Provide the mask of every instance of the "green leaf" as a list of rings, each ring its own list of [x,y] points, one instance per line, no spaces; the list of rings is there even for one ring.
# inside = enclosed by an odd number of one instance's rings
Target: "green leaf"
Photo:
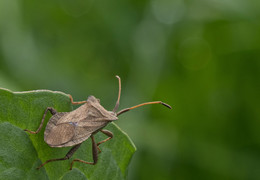
[[[70,160],[51,162],[47,164],[39,170],[35,169],[47,160],[54,158],[63,158],[72,147],[60,148],[51,148],[45,143],[43,138],[45,126],[52,114],[48,113],[42,130],[37,134],[28,134],[23,129],[28,129],[34,131],[39,127],[44,112],[47,107],[52,107],[60,112],[68,112],[72,110],[72,106],[68,95],[61,92],[45,90],[41,90],[24,92],[12,92],[8,90],[0,88],[0,179],[58,179],[66,180],[67,179],[89,179],[93,180],[100,179],[117,179],[119,180],[127,178],[127,168],[130,162],[132,156],[136,149],[134,145],[127,135],[115,124],[111,122],[105,129],[112,131],[115,137],[100,146],[102,152],[99,155],[98,163],[94,166],[81,163],[75,162],[71,171],[69,169],[71,161],[76,158],[91,162],[92,160],[92,153],[91,142],[88,140],[84,142]],[[102,133],[98,133],[94,136],[97,142],[107,138]]]

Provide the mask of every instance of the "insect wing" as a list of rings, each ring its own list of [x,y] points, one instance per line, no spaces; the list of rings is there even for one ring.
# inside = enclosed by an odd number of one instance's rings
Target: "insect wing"
[[[84,141],[90,137],[94,133],[105,126],[110,122],[117,119],[117,117],[112,115],[109,111],[105,110],[99,103],[93,103],[92,101],[88,101],[87,103],[83,105],[71,112],[63,113],[58,113],[53,116],[49,122],[46,129],[47,133],[45,133],[45,139],[46,143],[53,147],[61,147],[72,146],[80,143]]]
[[[71,124],[65,123],[67,124],[58,124],[58,125],[53,127],[51,131],[45,136],[45,140],[47,144],[49,144],[51,146],[55,146],[64,144],[70,141],[74,136],[75,126],[74,128]]]

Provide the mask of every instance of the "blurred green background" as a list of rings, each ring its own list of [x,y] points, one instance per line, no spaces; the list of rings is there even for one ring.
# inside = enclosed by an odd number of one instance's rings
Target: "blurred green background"
[[[101,98],[101,104],[107,109],[113,109],[117,96],[118,84],[115,74],[122,78],[122,95],[120,109],[147,101],[161,100],[173,106],[173,111],[157,104],[140,108],[122,115],[117,123],[129,135],[138,148],[129,167],[129,180],[148,179],[154,180],[187,179],[260,179],[260,22],[260,0],[200,0],[196,1],[172,0],[54,0],[37,1],[29,0],[0,0],[0,86],[15,91],[23,91],[35,89],[46,89],[62,91],[73,95],[75,100],[85,100],[89,94]]]

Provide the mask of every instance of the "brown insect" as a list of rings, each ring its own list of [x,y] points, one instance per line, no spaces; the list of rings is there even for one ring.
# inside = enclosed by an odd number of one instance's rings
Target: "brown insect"
[[[92,148],[93,162],[87,162],[80,159],[74,159],[70,166],[71,170],[73,165],[76,161],[88,164],[95,165],[98,160],[98,151],[101,152],[99,145],[113,138],[113,133],[107,130],[102,129],[108,124],[113,121],[117,120],[119,115],[133,109],[144,105],[153,104],[161,104],[171,109],[171,106],[167,104],[160,101],[148,102],[144,103],[116,112],[119,106],[120,97],[121,93],[121,81],[119,76],[117,76],[119,83],[119,89],[118,98],[115,106],[113,111],[108,111],[100,105],[100,101],[93,96],[88,97],[87,101],[75,102],[70,94],[71,104],[85,104],[78,108],[73,111],[69,112],[57,112],[54,108],[48,107],[45,111],[41,123],[39,127],[36,131],[31,131],[27,129],[23,130],[33,134],[37,134],[42,128],[45,117],[48,111],[53,115],[50,119],[46,127],[44,134],[44,139],[47,144],[51,147],[64,147],[73,146],[67,154],[62,158],[52,159],[48,160],[39,166],[37,169],[39,169],[49,162],[55,161],[66,160],[70,158],[76,151],[84,141],[90,137],[92,141]],[[93,135],[100,131],[109,137],[101,142],[96,143]]]

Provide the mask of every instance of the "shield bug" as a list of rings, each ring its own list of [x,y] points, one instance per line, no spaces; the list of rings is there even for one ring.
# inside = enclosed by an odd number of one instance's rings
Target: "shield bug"
[[[51,147],[64,147],[73,146],[67,154],[62,158],[52,159],[48,160],[42,164],[36,169],[38,169],[42,167],[46,164],[53,161],[67,160],[72,156],[84,141],[90,137],[92,141],[92,148],[93,162],[87,162],[83,160],[79,159],[74,159],[70,166],[70,170],[75,162],[81,162],[87,164],[95,165],[98,160],[98,151],[101,152],[99,145],[113,138],[113,133],[107,130],[103,129],[107,124],[118,119],[118,116],[128,111],[136,108],[142,106],[150,104],[161,104],[171,109],[171,106],[167,104],[160,101],[148,102],[144,103],[116,112],[118,108],[121,94],[121,81],[119,76],[116,76],[119,82],[119,87],[118,98],[115,106],[112,111],[108,111],[103,107],[101,105],[99,100],[93,96],[89,96],[86,101],[74,102],[72,97],[70,94],[71,104],[84,104],[76,109],[70,112],[57,112],[54,108],[50,107],[46,109],[42,118],[41,123],[39,127],[36,131],[32,131],[25,129],[28,133],[37,134],[42,128],[45,117],[49,110],[52,116],[47,124],[44,134],[44,141]],[[95,142],[94,135],[100,131],[109,137],[104,140],[97,143]]]

